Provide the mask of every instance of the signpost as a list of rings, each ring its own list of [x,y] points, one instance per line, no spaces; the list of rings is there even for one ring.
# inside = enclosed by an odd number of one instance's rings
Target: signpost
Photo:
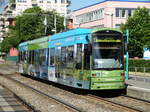
[[[143,49],[144,50],[143,59],[146,59],[144,60],[149,59],[150,59],[150,45],[148,46],[149,45],[145,45]]]

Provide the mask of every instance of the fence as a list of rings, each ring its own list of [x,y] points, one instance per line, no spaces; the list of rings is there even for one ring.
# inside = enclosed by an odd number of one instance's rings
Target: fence
[[[150,76],[150,67],[129,67],[129,74],[136,75]]]

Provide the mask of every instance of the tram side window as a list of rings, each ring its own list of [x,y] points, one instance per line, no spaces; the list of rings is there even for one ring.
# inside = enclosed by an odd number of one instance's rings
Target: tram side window
[[[29,51],[29,59],[28,57],[29,61],[29,64],[31,64],[31,62],[32,58],[31,60],[32,56],[31,51]]]
[[[22,61],[22,50],[19,54],[19,61]]]
[[[66,56],[67,52],[66,49],[67,51],[66,47],[62,47],[61,50],[61,59],[62,65],[61,66],[62,68],[66,66]]]
[[[54,59],[55,49],[54,48],[50,48],[50,64],[48,65],[53,66],[54,66]]]
[[[18,60],[23,61],[23,52],[22,50],[19,54],[20,59]]]
[[[55,50],[55,65],[60,66],[61,64],[61,47],[56,47]]]
[[[46,49],[42,49],[41,48],[39,57],[40,65],[47,65],[46,56]]]
[[[82,67],[82,44],[78,44],[77,47],[77,48],[76,61],[75,59],[76,63],[76,66],[75,64],[76,69],[81,69]]]
[[[35,56],[34,61],[37,66],[39,63],[39,50],[35,50]]]
[[[29,51],[29,64],[34,64],[34,51]]]
[[[27,61],[27,51],[23,51],[25,52],[23,54],[25,55],[23,55],[25,64]]]
[[[90,69],[90,53],[88,51],[88,44],[85,44],[84,47],[84,69]]]
[[[67,48],[67,56],[66,54],[67,58],[66,56],[67,64],[66,62],[67,68],[73,68],[74,60],[74,46],[70,46],[68,47]]]

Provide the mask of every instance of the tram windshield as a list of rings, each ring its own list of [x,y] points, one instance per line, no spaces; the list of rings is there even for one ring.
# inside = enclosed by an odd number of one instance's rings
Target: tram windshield
[[[103,37],[98,35],[94,35],[93,41],[93,45],[92,49],[93,48],[92,52],[93,58],[93,69],[119,69],[123,68],[123,44],[121,38],[119,39],[117,35],[117,37],[109,35],[108,37],[108,35]]]

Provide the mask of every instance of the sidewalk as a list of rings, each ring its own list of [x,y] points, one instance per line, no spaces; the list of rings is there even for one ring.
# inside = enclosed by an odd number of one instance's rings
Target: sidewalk
[[[0,63],[0,73],[5,74],[10,74],[18,71],[18,65],[17,67],[16,62],[11,61],[7,61],[4,63]]]
[[[129,75],[129,80],[126,80],[126,84],[128,85],[127,88],[127,95],[139,98],[146,100],[149,100],[150,102],[150,77],[148,76],[134,75]]]
[[[126,80],[126,83],[130,85],[128,86],[135,86],[143,88],[150,89],[150,77],[148,76],[134,75],[129,75],[129,80]]]

